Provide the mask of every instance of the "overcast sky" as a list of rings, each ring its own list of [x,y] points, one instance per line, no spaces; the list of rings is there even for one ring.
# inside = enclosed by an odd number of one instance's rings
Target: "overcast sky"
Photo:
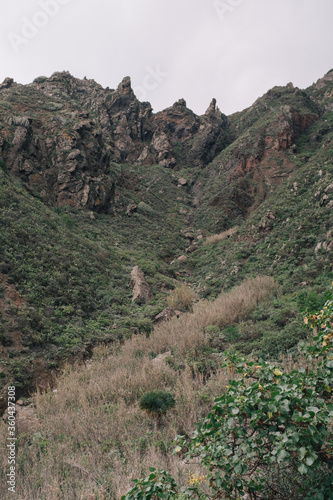
[[[191,109],[201,115],[215,96],[222,112],[227,114],[244,109],[274,85],[284,85],[291,81],[300,88],[308,87],[333,67],[332,55],[333,51],[333,0],[20,0],[2,1],[1,9],[0,82],[9,75],[20,83],[28,83],[38,76],[49,76],[56,71],[68,70],[73,76],[92,78],[105,87],[115,88],[125,75],[131,76],[133,87],[139,100],[149,100],[156,112],[167,107],[183,97]]]

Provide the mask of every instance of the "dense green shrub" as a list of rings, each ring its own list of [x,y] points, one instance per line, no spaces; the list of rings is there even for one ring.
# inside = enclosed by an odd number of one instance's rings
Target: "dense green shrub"
[[[168,298],[168,305],[173,309],[178,309],[181,311],[193,311],[193,305],[197,297],[196,293],[192,289],[185,285],[182,286],[178,287],[173,290]]]
[[[47,77],[45,76],[38,76],[40,77],[36,77],[33,81],[33,83],[40,84],[44,83],[47,79]]]
[[[139,404],[140,409],[145,411],[149,415],[159,420],[168,410],[172,409],[175,405],[175,400],[169,392],[165,391],[152,391],[144,394],[141,398]]]
[[[141,480],[134,479],[135,486],[126,496],[122,496],[121,500],[130,500],[139,499],[146,500],[162,498],[163,499],[168,499],[175,498],[177,484],[170,474],[163,470],[158,471],[154,468],[149,468],[150,474],[145,478]]]

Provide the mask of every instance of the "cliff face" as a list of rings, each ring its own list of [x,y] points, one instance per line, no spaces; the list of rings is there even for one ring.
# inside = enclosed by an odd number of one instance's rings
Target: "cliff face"
[[[219,111],[213,98],[204,116],[198,116],[186,107],[185,99],[181,99],[165,110],[154,114],[149,102],[139,102],[132,91],[130,77],[125,77],[116,90],[104,88],[92,80],[75,78],[67,72],[55,73],[49,78],[37,77],[31,85],[19,85],[8,77],[0,86],[0,158],[7,169],[24,180],[27,186],[46,203],[53,206],[71,206],[109,213],[116,209],[118,183],[114,168],[116,164],[160,165],[167,168],[178,169],[184,167],[192,168],[197,182],[191,181],[197,205],[225,212],[221,220],[220,212],[211,221],[216,230],[226,225],[226,217],[246,216],[256,206],[287,176],[294,170],[291,153],[296,149],[295,141],[332,106],[332,70],[305,92],[289,84],[285,87],[274,87],[247,109],[228,118]]]
[[[58,206],[70,205],[98,211],[111,212],[114,204],[115,180],[112,163],[139,163],[148,165],[159,164],[166,167],[189,166],[204,167],[227,143],[227,120],[217,108],[214,99],[203,117],[198,117],[186,107],[185,101],[181,100],[165,111],[153,115],[150,103],[140,103],[134,95],[129,77],[124,78],[116,90],[104,89],[92,80],[79,80],[65,72],[53,74],[51,78],[38,77],[31,85],[19,85],[7,78],[0,87],[0,154],[8,169],[23,179],[32,190],[38,191],[42,200],[47,203]]]
[[[333,70],[304,92],[290,84],[285,87],[274,87],[247,109],[228,117],[231,143],[215,157],[196,186],[197,220],[212,231],[219,231],[242,220],[251,212],[287,178],[300,167],[300,160],[305,163],[317,148],[322,147],[331,128],[330,121],[325,115],[331,111],[333,86]],[[304,151],[304,155],[299,158],[299,153]]]

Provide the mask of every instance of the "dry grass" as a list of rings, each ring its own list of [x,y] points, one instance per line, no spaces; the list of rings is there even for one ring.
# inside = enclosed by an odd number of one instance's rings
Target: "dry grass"
[[[197,295],[192,289],[185,285],[175,288],[171,293],[167,301],[169,307],[176,310],[185,311],[192,311],[194,302],[198,299]]]
[[[40,424],[39,435],[25,434],[19,441],[17,489],[23,500],[92,499],[119,498],[131,485],[131,478],[140,477],[151,465],[169,470],[180,483],[185,484],[189,471],[203,474],[197,464],[189,465],[171,455],[172,442],[176,434],[191,433],[197,421],[208,412],[214,399],[227,384],[230,375],[220,369],[206,381],[187,366],[181,371],[176,371],[163,362],[158,364],[152,363],[150,352],[157,354],[172,350],[185,358],[186,353],[196,345],[199,349],[206,344],[205,327],[212,324],[223,326],[242,320],[260,303],[270,300],[277,289],[272,278],[263,277],[249,280],[229,293],[223,294],[212,302],[204,301],[195,306],[193,313],[188,313],[157,326],[149,338],[136,336],[120,345],[96,348],[90,370],[86,366],[68,367],[58,381],[57,393],[36,394],[35,402]],[[153,390],[169,390],[176,399],[176,407],[166,416],[160,429],[156,429],[153,422],[138,406],[138,401],[144,393]],[[0,431],[5,433],[5,427],[2,421]],[[4,460],[6,450],[0,450]]]
[[[225,239],[233,234],[237,231],[238,227],[239,226],[236,226],[220,233],[210,236],[207,237],[204,242],[204,246],[209,245],[215,244]]]

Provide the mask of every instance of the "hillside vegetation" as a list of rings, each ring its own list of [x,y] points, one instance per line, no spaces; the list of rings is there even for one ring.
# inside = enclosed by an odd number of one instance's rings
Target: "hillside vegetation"
[[[181,99],[168,109],[154,115],[149,104],[137,101],[127,76],[116,90],[104,89],[92,80],[79,80],[64,72],[38,78],[27,87],[6,79],[0,86],[0,412],[5,411],[7,385],[14,385],[22,404],[18,410],[18,433],[17,492],[25,500],[121,498],[131,486],[131,479],[143,477],[153,466],[156,481],[176,481],[179,488],[200,487],[200,498],[238,498],[248,490],[212,496],[205,463],[172,454],[176,434],[189,438],[197,423],[207,416],[216,398],[228,392],[229,380],[237,380],[237,373],[226,366],[225,353],[234,360],[246,355],[246,363],[265,363],[287,373],[309,366],[305,353],[300,353],[300,343],[309,338],[303,315],[322,310],[333,275],[333,154],[333,70],[304,91],[290,85],[271,89],[246,110],[227,117],[220,112],[214,98],[203,116],[196,116]],[[151,292],[150,301],[138,303],[132,300],[131,271],[136,265],[142,270]],[[163,393],[175,406],[158,414],[140,409],[140,399],[151,392]],[[266,498],[289,498],[288,486],[278,494]],[[6,413],[0,429],[5,433]]]

